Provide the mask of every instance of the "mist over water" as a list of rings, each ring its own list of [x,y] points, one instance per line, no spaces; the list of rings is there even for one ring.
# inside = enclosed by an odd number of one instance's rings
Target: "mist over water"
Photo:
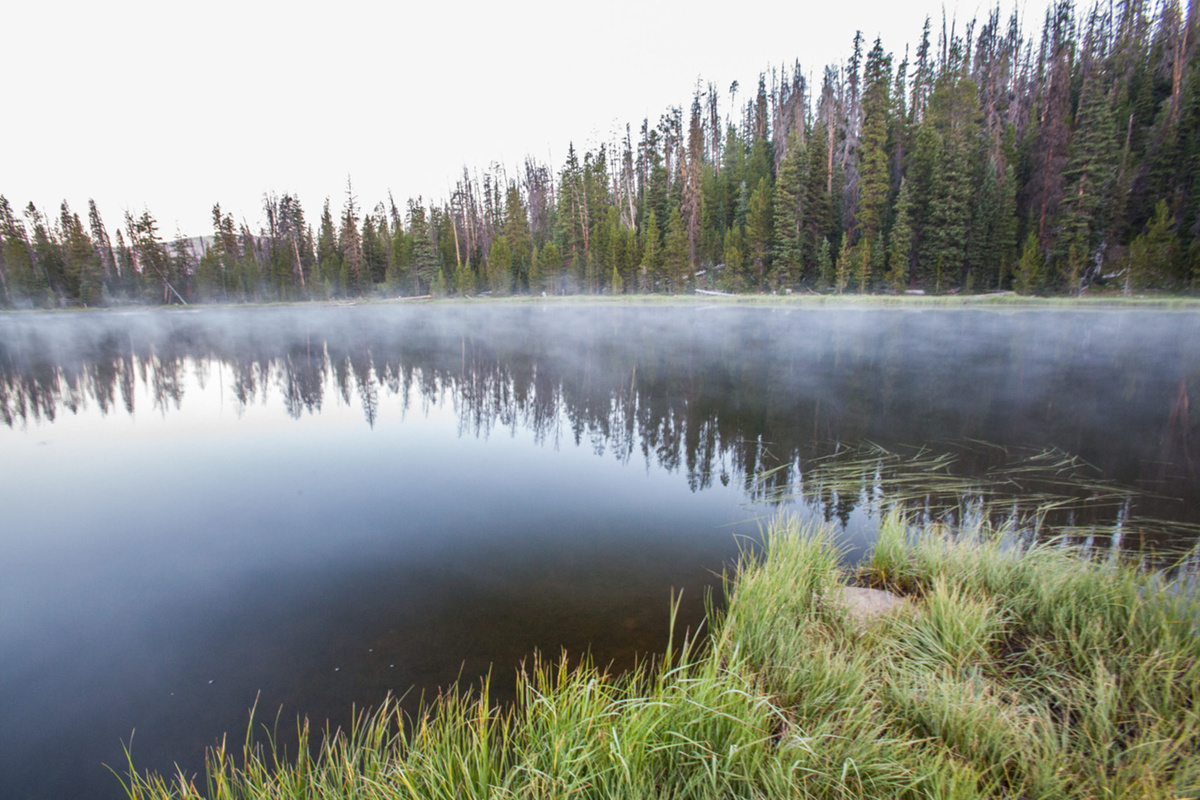
[[[972,484],[1011,484],[1014,497],[1055,491],[1076,496],[1061,524],[1126,530],[1124,542],[1180,546],[1189,542],[1137,519],[1200,524],[1195,446],[1200,418],[1189,400],[1200,387],[1200,316],[1180,313],[814,309],[519,304],[487,307],[432,305],[0,316],[0,709],[0,797],[120,797],[120,785],[99,763],[119,768],[132,730],[134,761],[140,768],[202,770],[202,749],[225,731],[239,738],[257,696],[262,722],[282,707],[281,731],[299,714],[344,723],[352,703],[375,704],[389,691],[434,692],[460,675],[468,682],[492,669],[501,696],[520,660],[531,653],[586,652],[618,669],[664,645],[670,591],[684,589],[683,622],[695,626],[703,616],[703,595],[771,507],[753,502],[786,493],[799,512],[842,522],[861,546],[870,538],[871,496],[897,468],[885,459],[854,486],[819,478],[822,465],[871,450],[947,454],[947,473]],[[1069,458],[1097,486],[1124,488],[1102,503],[1103,489],[1055,485],[1055,471],[1012,473],[1050,450]]]

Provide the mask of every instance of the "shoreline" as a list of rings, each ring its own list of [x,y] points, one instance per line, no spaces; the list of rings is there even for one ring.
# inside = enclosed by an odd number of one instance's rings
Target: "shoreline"
[[[369,797],[898,797],[1190,797],[1200,788],[1200,602],[1193,573],[1186,588],[1116,560],[1093,562],[1054,543],[1022,546],[1004,531],[913,526],[895,510],[882,522],[880,540],[856,570],[847,570],[833,529],[776,518],[759,552],[743,551],[724,612],[710,614],[709,631],[680,642],[678,634],[655,664],[621,676],[536,658],[520,678],[515,707],[494,708],[486,693],[452,688],[415,719],[405,719],[391,699],[347,730],[326,737],[316,756],[276,757],[269,743],[212,751],[206,793],[187,779],[128,774],[123,778],[130,798]],[[832,597],[851,584],[892,591],[903,600],[892,610],[865,622]],[[304,721],[300,739],[314,742]]]

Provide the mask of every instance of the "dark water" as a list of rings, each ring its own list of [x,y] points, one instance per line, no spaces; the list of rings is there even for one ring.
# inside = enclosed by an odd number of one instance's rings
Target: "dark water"
[[[1187,548],[1200,521],[1196,444],[1200,429],[1200,315],[1190,313],[825,310],[512,305],[485,309],[443,306],[0,316],[0,798],[120,797],[120,785],[102,764],[121,770],[127,741],[140,768],[202,770],[204,749],[227,730],[239,742],[256,697],[261,720],[292,729],[297,713],[344,723],[351,708],[408,690],[412,702],[461,676],[470,681],[492,669],[501,696],[529,653],[586,652],[619,670],[664,646],[670,593],[683,589],[682,624],[701,621],[704,595],[773,506],[755,502],[779,496],[799,513],[845,523],[851,542],[866,544],[879,497],[904,485],[918,507],[935,514],[942,492],[910,489],[905,470],[934,458],[939,479],[1003,506],[1039,501],[1054,506],[1043,518],[1082,537],[1121,538],[1123,547]]]

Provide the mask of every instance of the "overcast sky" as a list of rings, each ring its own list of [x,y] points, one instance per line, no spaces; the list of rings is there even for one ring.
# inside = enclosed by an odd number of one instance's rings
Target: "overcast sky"
[[[64,198],[83,216],[89,196],[96,199],[111,233],[127,211],[151,210],[165,237],[209,233],[214,202],[257,229],[261,224],[261,197],[267,191],[297,193],[314,225],[326,195],[340,211],[349,175],[361,206],[371,207],[391,191],[400,206],[408,197],[443,198],[464,165],[481,169],[496,161],[518,168],[527,153],[560,168],[570,140],[582,149],[607,140],[676,104],[686,107],[698,78],[722,89],[722,115],[729,113],[728,85],[740,81],[739,106],[754,90],[760,71],[797,60],[818,85],[824,65],[846,61],[856,28],[902,58],[905,46],[916,42],[927,13],[939,27],[942,5],[929,1],[783,2],[545,2],[538,0],[442,3],[270,3],[259,0],[12,2],[4,10],[4,119],[0,129],[0,191],[18,208],[32,201],[53,215]],[[1039,31],[1044,2],[1021,0],[1027,31]],[[992,7],[961,0],[945,7],[962,22]]]

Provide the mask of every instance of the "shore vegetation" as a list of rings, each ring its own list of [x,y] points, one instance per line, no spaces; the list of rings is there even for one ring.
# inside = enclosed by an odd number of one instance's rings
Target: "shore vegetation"
[[[251,730],[242,747],[222,745],[210,751],[207,777],[139,774],[131,761],[123,782],[135,800],[290,798],[871,798],[1186,798],[1200,793],[1200,610],[1193,565],[1152,572],[1115,556],[1095,560],[1052,540],[1029,545],[1005,529],[916,526],[895,510],[885,519],[873,551],[855,567],[848,567],[834,529],[780,517],[741,555],[721,609],[711,611],[708,630],[677,636],[656,661],[616,676],[592,664],[535,658],[522,672],[515,704],[491,703],[485,683],[480,690],[451,689],[411,717],[393,699],[362,715],[349,729],[315,734],[301,722],[299,751],[288,754]],[[846,587],[885,589],[903,600],[886,613],[865,617],[844,600]]]

